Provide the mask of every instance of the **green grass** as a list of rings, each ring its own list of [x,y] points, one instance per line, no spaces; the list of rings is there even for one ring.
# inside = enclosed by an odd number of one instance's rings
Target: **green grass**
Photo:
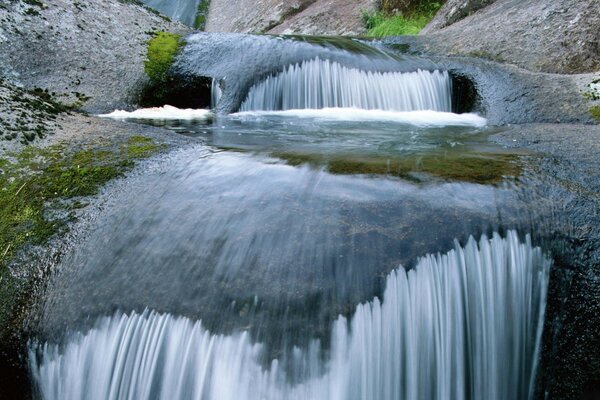
[[[44,148],[29,146],[19,153],[0,159],[0,244],[0,339],[5,335],[12,321],[18,320],[22,307],[20,302],[28,300],[21,296],[31,284],[28,280],[15,278],[9,270],[8,266],[22,250],[31,245],[43,245],[51,237],[66,228],[66,222],[75,217],[74,210],[82,207],[83,203],[78,198],[96,194],[103,185],[124,173],[134,165],[134,160],[149,157],[163,148],[148,138],[140,136],[132,136],[119,145],[107,144],[97,144],[82,150],[71,150],[63,143]]]
[[[183,41],[180,35],[167,32],[157,32],[154,37],[148,41],[147,58],[144,65],[146,74],[153,80],[159,82],[166,81],[167,73],[171,66],[183,43]]]
[[[367,32],[367,36],[372,37],[380,37],[406,35],[417,35],[435,15],[441,6],[441,3],[429,3],[409,14],[398,13],[393,15],[388,15],[382,12],[377,12],[363,15],[363,19]]]
[[[600,106],[593,106],[589,108],[589,111],[593,118],[598,121],[600,122]]]

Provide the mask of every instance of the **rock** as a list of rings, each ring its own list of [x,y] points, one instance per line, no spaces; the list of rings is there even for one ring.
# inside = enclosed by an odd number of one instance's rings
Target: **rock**
[[[486,6],[497,0],[448,0],[429,23],[421,32],[423,34],[436,31],[454,23],[465,17]]]
[[[569,0],[524,0],[520,1],[508,0],[496,0],[485,6],[490,0],[467,0],[457,1],[451,0],[422,32],[427,43],[426,48],[432,51],[450,54],[472,55],[517,65],[530,70],[551,73],[582,73],[600,71],[600,14],[597,0],[583,0],[574,2]],[[458,19],[474,11],[474,13],[462,19]]]
[[[537,239],[552,254],[555,264],[551,275],[538,375],[536,399],[598,399],[600,392],[600,334],[600,228],[600,180],[597,172],[600,168],[600,126],[557,124],[529,124],[511,127],[492,137],[493,141],[508,147],[526,149],[534,154],[525,165],[527,190],[536,193],[535,198],[542,200],[535,207],[535,214],[528,218],[538,221],[537,228],[543,237]]]
[[[102,112],[130,106],[136,102],[137,93],[147,81],[143,65],[146,55],[146,42],[155,31],[173,31],[185,34],[190,29],[182,24],[172,22],[132,2],[122,2],[111,0],[90,0],[83,2],[67,0],[44,0],[41,6],[13,0],[0,6],[0,77],[12,83],[29,89],[38,88],[46,89],[62,102],[71,104],[78,100],[77,96],[88,99],[82,108],[91,112]]]
[[[301,12],[287,19],[281,24],[269,31],[269,33],[294,34],[319,35],[343,35],[356,36],[366,32],[362,18],[363,13],[375,9],[375,2],[371,0],[355,1],[323,0],[314,3]]]
[[[226,0],[211,0],[210,7],[205,31],[214,32],[270,33],[325,35],[357,35],[364,32],[362,17],[363,12],[375,9],[376,0],[296,0],[292,1],[276,0],[241,0],[234,3]]]

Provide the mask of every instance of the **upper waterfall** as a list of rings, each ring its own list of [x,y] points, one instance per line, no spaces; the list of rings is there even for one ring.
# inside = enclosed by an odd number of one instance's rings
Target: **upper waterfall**
[[[418,70],[414,72],[373,72],[347,67],[333,61],[318,58],[291,65],[278,74],[269,76],[264,80],[251,87],[245,100],[240,107],[240,111],[310,109],[332,108],[336,107],[401,111],[431,110],[448,112],[452,111],[452,90],[451,79],[447,71],[434,71]]]

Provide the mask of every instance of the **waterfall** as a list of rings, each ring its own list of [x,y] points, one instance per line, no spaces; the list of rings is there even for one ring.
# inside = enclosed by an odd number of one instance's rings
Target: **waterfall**
[[[505,239],[496,234],[490,239],[483,237],[478,242],[471,237],[463,248],[457,242],[454,249],[443,255],[429,255],[419,260],[415,268],[408,271],[400,268],[389,274],[382,301],[376,298],[358,306],[349,320],[341,316],[334,322],[330,350],[327,357],[316,340],[306,349],[295,348],[283,359],[264,365],[264,346],[252,342],[247,332],[225,335],[212,334],[199,323],[186,318],[151,312],[122,314],[101,318],[90,331],[70,335],[64,345],[31,344],[29,357],[32,375],[42,398],[47,400],[170,399],[248,400],[255,399],[369,400],[464,399],[509,400],[531,398],[542,327],[550,262],[538,247],[533,247],[528,236],[523,243],[512,230]]]
[[[212,79],[211,86],[211,108],[214,109],[216,108],[222,96],[222,91],[219,83],[217,79]]]
[[[173,19],[180,21],[190,26],[193,26],[201,0],[142,0],[143,3],[156,10],[157,10]]]
[[[252,86],[245,100],[242,104],[240,111],[339,108],[352,108],[403,111],[429,110],[451,112],[451,80],[447,71],[429,71],[419,70],[415,72],[372,72],[346,67],[336,62],[318,58],[289,66],[277,75],[269,76],[263,81]]]

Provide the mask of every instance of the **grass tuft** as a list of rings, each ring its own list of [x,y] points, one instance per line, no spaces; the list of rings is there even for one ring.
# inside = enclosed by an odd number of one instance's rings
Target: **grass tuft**
[[[394,14],[387,14],[383,12],[367,13],[363,14],[363,21],[367,30],[367,36],[372,37],[380,37],[406,35],[417,35],[434,16],[440,8],[442,3],[433,2],[424,5],[410,13],[406,13],[398,12]]]

